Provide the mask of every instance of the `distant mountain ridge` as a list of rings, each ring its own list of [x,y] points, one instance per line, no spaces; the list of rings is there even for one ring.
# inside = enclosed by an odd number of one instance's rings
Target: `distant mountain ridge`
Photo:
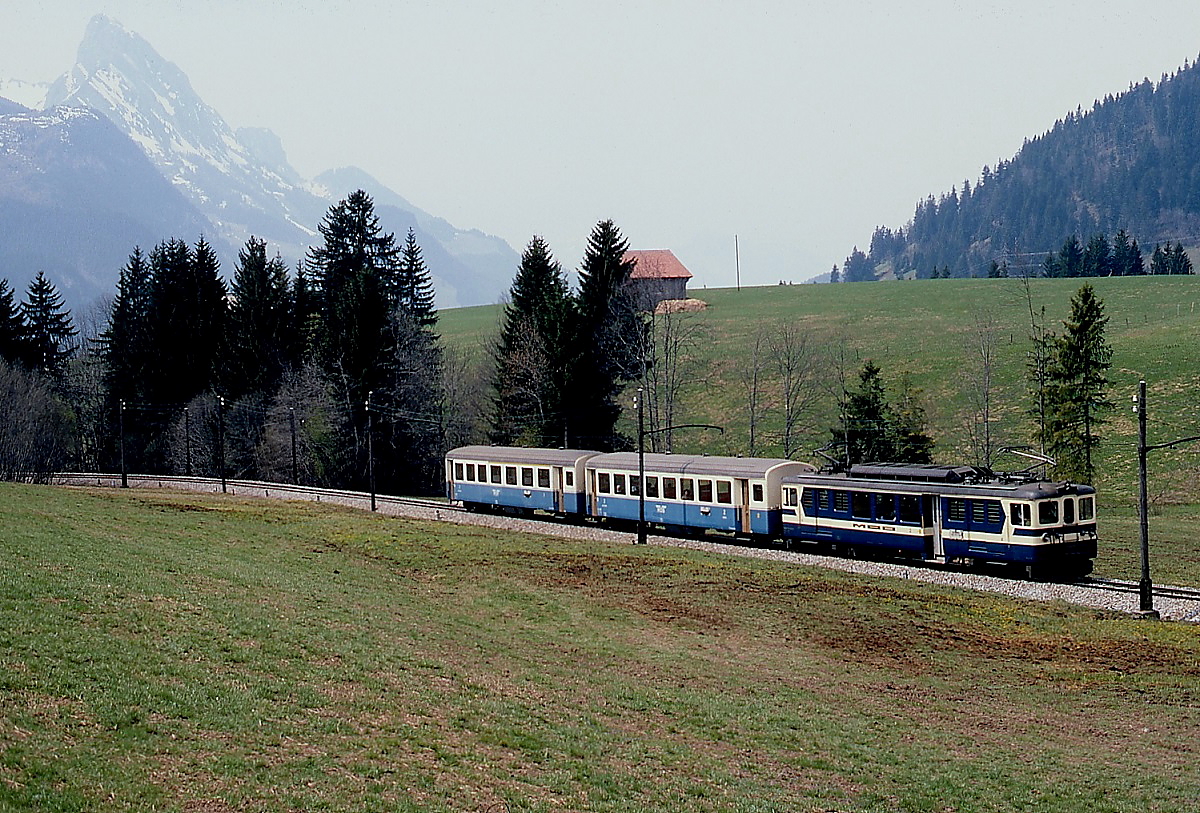
[[[1075,234],[1084,242],[1099,232],[1111,237],[1122,228],[1138,240],[1147,256],[1156,242],[1180,242],[1187,248],[1200,248],[1200,68],[1186,63],[1181,70],[1154,83],[1145,80],[1121,94],[1096,101],[1090,110],[1080,108],[1059,120],[1049,132],[1027,141],[1015,157],[985,168],[975,185],[967,181],[936,200],[931,196],[918,204],[912,221],[900,228],[877,227],[868,252],[846,262],[852,278],[930,277],[935,269],[959,277],[985,277],[992,262],[1007,263],[1014,272],[1036,272],[1047,252],[1058,250],[1066,238]]]
[[[280,140],[269,129],[245,128],[235,131],[195,93],[183,71],[160,56],[146,41],[101,14],[89,22],[74,66],[44,91],[47,111],[60,106],[97,111],[139,148],[160,173],[202,216],[202,226],[189,233],[167,232],[153,236],[151,243],[174,236],[193,241],[204,232],[221,254],[225,273],[231,273],[237,250],[252,235],[266,240],[270,248],[294,264],[318,239],[317,226],[331,205],[356,188],[367,188],[381,200],[380,217],[384,229],[403,234],[411,225],[424,252],[436,285],[438,307],[495,302],[506,289],[520,258],[502,239],[471,230],[462,230],[415,207],[360,170],[339,170],[313,182],[305,181],[289,163]],[[19,88],[25,99],[36,100],[40,86],[6,80],[0,88]],[[112,285],[133,244],[128,244],[119,258],[109,257]],[[0,267],[0,276],[33,276],[37,269],[7,267]],[[93,194],[97,223],[107,218],[102,199]],[[23,112],[0,103],[0,115]],[[69,279],[59,287],[83,289]],[[0,218],[0,243],[8,228]]]

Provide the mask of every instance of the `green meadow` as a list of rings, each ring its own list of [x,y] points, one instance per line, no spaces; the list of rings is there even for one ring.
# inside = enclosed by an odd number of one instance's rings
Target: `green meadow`
[[[1200,651],[1194,626],[1141,622],[1058,604],[1034,604],[923,585],[675,549],[592,543],[386,518],[327,506],[164,492],[102,491],[0,484],[0,811],[1077,811],[1090,813],[1190,810],[1200,792],[1196,737],[1200,704]]]

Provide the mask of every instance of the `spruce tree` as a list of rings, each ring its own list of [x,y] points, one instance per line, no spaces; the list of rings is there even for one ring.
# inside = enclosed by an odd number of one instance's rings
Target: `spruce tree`
[[[422,256],[422,250],[416,239],[414,230],[410,227],[407,233],[405,243],[401,251],[399,268],[397,278],[397,306],[408,314],[409,318],[422,329],[432,332],[437,323],[437,314],[435,306],[435,292],[430,273]]]
[[[23,344],[25,329],[19,306],[15,303],[14,292],[10,287],[7,279],[0,279],[0,358],[12,364],[17,363],[25,358]]]
[[[309,250],[308,263],[313,275],[311,280],[320,318],[318,341],[320,357],[338,392],[339,400],[348,406],[364,404],[368,391],[382,389],[387,380],[395,343],[391,330],[393,314],[398,302],[399,250],[391,233],[384,233],[375,213],[373,199],[365,192],[359,189],[332,207],[318,227],[324,243]]]
[[[73,340],[78,332],[72,324],[70,312],[65,308],[62,296],[42,272],[38,272],[28,289],[25,301],[20,306],[21,318],[24,324],[23,350],[26,356],[25,361],[28,368],[56,376],[60,375],[67,360],[75,351]]]
[[[509,292],[509,301],[504,310],[500,337],[495,352],[495,362],[492,437],[496,443],[540,446],[562,444],[565,379],[568,361],[563,351],[567,348],[572,305],[566,278],[543,238],[535,235],[526,248]]]
[[[240,252],[234,276],[229,314],[229,359],[226,389],[233,397],[248,393],[272,394],[278,386],[283,374],[291,365],[295,344],[292,293],[285,264],[279,256],[268,259],[265,241],[251,237]]]
[[[630,440],[617,434],[616,423],[623,409],[616,399],[625,384],[640,377],[644,355],[645,327],[627,286],[635,262],[624,258],[629,245],[611,220],[598,222],[591,233],[579,272],[580,284],[577,300],[577,327],[572,338],[573,352],[569,371],[566,432],[569,445],[606,451],[631,446]]]
[[[924,410],[917,402],[915,395],[904,379],[899,406],[893,406],[889,401],[880,368],[869,359],[860,371],[858,387],[854,392],[845,392],[841,408],[843,424],[831,430],[834,442],[843,446],[847,465],[869,462],[929,463],[934,442],[927,432]]]
[[[1064,331],[1055,344],[1055,352],[1049,375],[1047,419],[1047,452],[1056,459],[1058,476],[1091,484],[1095,473],[1095,451],[1102,440],[1097,430],[1106,422],[1104,414],[1112,409],[1113,405],[1107,394],[1108,386],[1107,372],[1111,366],[1112,351],[1105,339],[1106,318],[1103,305],[1090,284],[1084,284],[1071,300],[1071,316],[1064,322]]]

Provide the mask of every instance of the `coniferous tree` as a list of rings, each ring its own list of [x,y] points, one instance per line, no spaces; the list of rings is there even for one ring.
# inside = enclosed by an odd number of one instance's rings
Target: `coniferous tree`
[[[1088,277],[1106,277],[1111,275],[1113,264],[1113,252],[1106,235],[1102,233],[1096,233],[1089,241],[1083,252],[1081,267],[1081,276]]]
[[[1106,318],[1103,305],[1090,284],[1085,284],[1072,299],[1070,316],[1064,323],[1064,331],[1055,344],[1053,362],[1050,367],[1048,393],[1047,452],[1057,460],[1056,471],[1060,477],[1091,483],[1095,473],[1095,451],[1101,440],[1097,429],[1106,421],[1104,416],[1113,406],[1107,394],[1108,385],[1107,372],[1111,365],[1112,351],[1105,338]]]
[[[292,293],[285,264],[279,256],[268,260],[265,241],[251,237],[240,252],[232,286],[229,314],[229,360],[226,390],[235,398],[247,393],[272,394],[278,386],[283,374],[294,362],[295,344]]]
[[[393,313],[397,305],[398,272],[400,260],[393,234],[383,232],[375,213],[373,199],[365,192],[359,189],[332,207],[318,227],[324,243],[309,250],[308,264],[313,274],[311,281],[320,316],[319,355],[335,386],[339,399],[348,410],[365,403],[368,391],[382,390],[388,378],[395,344],[391,329]]]
[[[397,304],[417,326],[432,333],[437,323],[437,312],[435,306],[435,292],[431,276],[422,255],[422,250],[416,239],[414,231],[410,226],[400,257],[400,264],[398,276]]]
[[[72,323],[70,312],[65,308],[62,296],[42,272],[38,272],[28,289],[25,301],[19,306],[25,334],[22,342],[27,368],[55,376],[60,375],[67,360],[75,351],[73,340],[78,332]]]
[[[1158,244],[1156,244],[1152,256],[1150,266],[1150,274],[1155,275],[1166,275],[1171,273],[1169,258],[1170,254],[1169,248],[1165,250]]]
[[[606,451],[629,446],[629,440],[618,435],[615,425],[622,411],[617,398],[624,384],[639,377],[644,356],[645,327],[627,285],[635,262],[624,258],[629,245],[611,220],[599,222],[591,233],[580,269],[580,285],[577,301],[577,327],[573,336],[572,362],[569,369],[566,432],[569,445]]]
[[[23,346],[25,327],[20,310],[14,299],[14,292],[10,287],[7,279],[0,279],[0,358],[12,364],[19,363],[26,355]]]
[[[834,442],[845,445],[845,460],[848,465],[869,462],[892,462],[927,463],[931,461],[933,440],[927,433],[924,410],[920,407],[905,380],[899,409],[889,403],[880,368],[869,359],[859,374],[859,382],[856,391],[845,393],[842,407],[843,425],[831,429]]]
[[[526,248],[509,292],[509,301],[504,310],[501,331],[495,354],[492,436],[496,443],[541,446],[562,444],[565,380],[568,360],[564,352],[569,346],[569,321],[572,315],[572,305],[566,278],[544,238],[535,235]]]

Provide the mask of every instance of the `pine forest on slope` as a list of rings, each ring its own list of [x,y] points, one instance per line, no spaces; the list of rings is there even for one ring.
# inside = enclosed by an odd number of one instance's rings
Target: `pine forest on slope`
[[[1026,142],[1016,157],[985,167],[974,185],[968,179],[936,200],[932,195],[919,203],[911,221],[902,228],[877,227],[867,252],[853,251],[842,276],[851,282],[882,278],[928,278],[947,267],[953,277],[986,277],[993,262],[1009,265],[1010,274],[1037,273],[1045,257],[1073,235],[1085,244],[1097,232],[1112,236],[1123,229],[1139,242],[1148,259],[1153,245],[1181,243],[1186,248],[1200,247],[1200,66],[1185,64],[1181,70],[1154,83],[1146,79],[1118,95],[1097,100],[1089,111],[1080,108],[1059,120],[1050,131]]]

